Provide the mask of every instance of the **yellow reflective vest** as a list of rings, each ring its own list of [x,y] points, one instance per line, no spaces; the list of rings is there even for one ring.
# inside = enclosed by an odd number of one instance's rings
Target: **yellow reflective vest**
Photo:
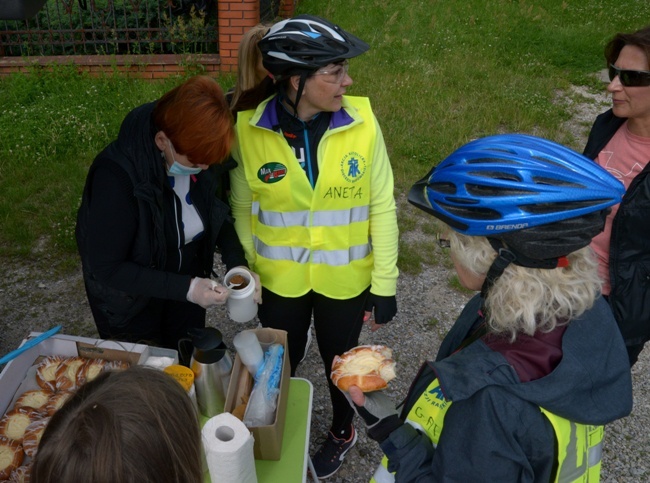
[[[540,407],[541,412],[546,416],[553,426],[556,438],[558,459],[557,464],[558,470],[553,481],[558,483],[599,482],[602,454],[602,443],[605,427],[579,424],[560,417]],[[452,403],[444,398],[437,377],[429,385],[410,410],[407,418],[407,422],[426,434],[434,447],[436,447],[443,429],[445,415]],[[394,483],[395,479],[393,474],[388,471],[388,460],[385,455],[370,482],[375,483]]]
[[[239,113],[236,127],[237,141],[233,154],[239,165],[231,175],[231,202],[236,228],[252,269],[260,275],[262,284],[270,290],[284,297],[298,297],[311,290],[334,299],[347,299],[356,296],[372,284],[374,294],[395,295],[397,272],[397,232],[392,173],[379,127],[375,120],[367,98],[345,96],[342,112],[332,114],[333,119],[318,146],[319,177],[313,188],[289,145],[280,133],[273,130],[268,122],[276,106],[275,98],[265,101],[258,109]]]

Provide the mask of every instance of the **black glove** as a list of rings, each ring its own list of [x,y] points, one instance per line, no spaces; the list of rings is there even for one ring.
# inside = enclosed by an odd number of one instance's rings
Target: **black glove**
[[[366,302],[365,311],[372,312],[374,307],[374,316],[376,324],[384,324],[392,320],[397,312],[396,296],[382,296],[376,295],[370,292]]]
[[[365,393],[365,401],[364,406],[357,406],[351,398],[348,392],[342,391],[357,414],[363,419],[367,426],[369,437],[380,443],[384,441],[392,431],[403,424],[391,399],[379,391]]]

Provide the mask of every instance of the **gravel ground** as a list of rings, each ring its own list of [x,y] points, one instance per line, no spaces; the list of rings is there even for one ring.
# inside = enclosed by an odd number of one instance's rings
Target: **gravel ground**
[[[40,247],[34,257],[39,262],[20,262],[3,261],[3,276],[0,285],[0,356],[15,348],[30,331],[44,331],[58,324],[63,325],[62,333],[92,337],[97,335],[86,299],[80,272],[61,278],[50,269],[52,261],[46,249]],[[425,265],[419,275],[401,275],[398,284],[398,313],[395,320],[373,334],[365,327],[360,339],[363,344],[386,344],[392,348],[397,362],[398,377],[386,392],[397,401],[403,398],[422,361],[433,358],[442,339],[470,296],[452,289],[448,280],[453,275],[444,256],[442,265]],[[632,415],[607,426],[605,437],[602,481],[614,483],[650,481],[650,461],[648,454],[650,447],[650,379],[648,375],[650,360],[650,349],[646,349],[633,369],[635,405]],[[328,428],[331,416],[324,372],[315,342],[296,375],[312,380],[314,392],[310,451],[314,452]],[[335,482],[368,482],[382,455],[375,442],[367,438],[361,429],[357,445],[350,451],[341,470],[328,481]],[[575,89],[575,117],[567,126],[579,140],[584,140],[587,130],[595,116],[607,105],[606,98]],[[228,345],[238,331],[255,327],[256,323],[236,324],[228,321],[224,308],[209,309],[208,324],[221,329]],[[417,231],[404,235],[402,243],[420,235]],[[399,210],[409,210],[400,196]]]

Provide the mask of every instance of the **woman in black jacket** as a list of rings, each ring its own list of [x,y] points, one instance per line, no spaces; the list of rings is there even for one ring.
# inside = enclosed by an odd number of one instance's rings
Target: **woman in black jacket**
[[[225,303],[229,292],[211,279],[215,246],[219,247],[223,261],[228,268],[247,265],[243,250],[236,235],[223,189],[223,182],[231,165],[222,162],[227,158],[233,137],[232,118],[221,88],[212,78],[200,76],[192,78],[165,94],[157,101],[140,106],[126,116],[117,138],[96,157],[89,171],[77,219],[76,236],[83,267],[84,280],[90,305],[100,337],[177,348],[178,340],[187,335],[188,328],[205,326],[206,307]]]
[[[591,245],[598,256],[600,275],[604,283],[602,292],[608,299],[626,344],[631,366],[636,362],[645,342],[650,339],[650,225],[648,221],[650,217],[650,111],[650,25],[631,34],[619,33],[605,47],[605,57],[609,67],[610,83],[606,89],[612,94],[612,109],[598,116],[591,130],[584,154],[593,159],[620,180],[626,186],[626,193],[620,205],[615,205],[607,219],[604,231],[594,239]]]

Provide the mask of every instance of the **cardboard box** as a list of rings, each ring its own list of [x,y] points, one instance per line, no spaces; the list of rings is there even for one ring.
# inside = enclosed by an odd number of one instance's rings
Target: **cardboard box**
[[[254,453],[255,459],[266,460],[280,460],[286,414],[290,376],[290,369],[286,331],[266,328],[253,330],[261,341],[269,337],[275,336],[276,341],[282,344],[285,351],[283,355],[282,370],[280,381],[280,392],[278,397],[276,415],[274,423],[270,425],[250,428],[254,438]],[[253,379],[238,355],[236,355],[231,376],[225,407],[225,412],[232,412],[234,408],[240,404],[242,396],[250,394],[253,384]]]
[[[178,363],[178,355],[176,350],[153,347],[145,345],[65,335],[61,334],[56,334],[24,352],[6,364],[0,375],[0,416],[13,406],[14,401],[25,391],[38,388],[35,378],[36,366],[44,357],[54,355],[69,357],[77,356],[94,359],[102,358],[111,361],[124,361],[138,365],[143,364],[150,356],[169,357]],[[37,336],[41,333],[31,333],[30,337]]]

